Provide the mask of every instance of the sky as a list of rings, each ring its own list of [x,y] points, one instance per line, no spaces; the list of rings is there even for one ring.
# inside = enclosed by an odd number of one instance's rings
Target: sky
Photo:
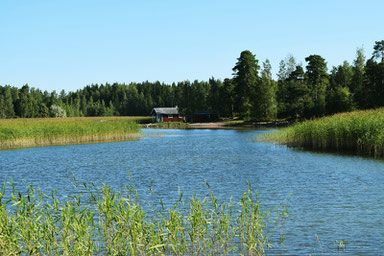
[[[19,87],[27,83],[32,87],[50,91],[75,91],[91,84],[140,82],[148,80],[169,83],[187,80],[207,80],[212,77],[219,79],[232,78],[233,68],[242,50],[250,50],[261,63],[267,58],[271,61],[273,75],[278,72],[279,62],[290,54],[305,66],[305,57],[315,53],[325,58],[328,64],[328,69],[341,64],[346,60],[351,63],[355,60],[356,49],[363,47],[367,57],[371,57],[375,41],[384,40],[384,0],[324,0],[320,1],[310,0],[239,0],[235,1],[219,0],[84,0],[48,1],[38,0],[0,0],[0,85],[9,85]]]

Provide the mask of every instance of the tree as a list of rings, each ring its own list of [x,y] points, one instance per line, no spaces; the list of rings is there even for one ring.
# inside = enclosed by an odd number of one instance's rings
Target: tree
[[[350,90],[353,76],[353,69],[346,60],[342,65],[337,66],[339,67],[334,67],[330,75],[330,85],[327,92],[327,114],[332,114],[342,112],[351,111],[354,107],[354,103],[353,96]]]
[[[281,60],[279,66],[278,79],[276,93],[277,109],[277,113],[279,117],[286,117],[289,106],[288,107],[287,103],[289,101],[288,92],[288,86],[287,84],[291,75],[291,73],[295,71],[296,67],[296,62],[295,58],[291,55],[290,55],[285,58],[286,59]]]
[[[234,101],[235,97],[234,92],[234,84],[232,79],[230,79],[226,78],[225,80],[224,78],[223,89],[223,94],[222,99],[224,103],[223,109],[224,107],[223,113],[221,113],[222,116],[231,117],[233,117],[234,113]]]
[[[57,105],[51,105],[50,109],[50,113],[51,117],[66,117],[66,113],[64,109]]]
[[[16,104],[17,115],[20,117],[25,118],[32,117],[32,112],[31,100],[29,92],[29,88],[28,84],[25,84],[20,90],[19,98]]]
[[[350,92],[348,87],[338,85],[329,90],[329,94],[327,98],[327,114],[331,114],[349,111],[353,110],[353,98]]]
[[[354,100],[357,104],[359,108],[365,108],[369,105],[369,101],[368,92],[364,87],[365,65],[365,57],[364,52],[362,48],[358,48],[356,51],[356,59],[354,60],[354,64],[352,68],[353,72],[351,84],[350,89],[351,93],[353,94]]]
[[[60,92],[59,98],[60,98],[63,102],[66,97],[66,93],[64,89],[63,88]]]
[[[53,90],[50,95],[50,105],[60,105],[60,103],[56,90]]]
[[[288,55],[285,59],[281,60],[279,64],[279,71],[277,75],[279,81],[283,81],[289,78],[290,74],[296,69],[296,60],[293,55]]]
[[[15,116],[14,106],[13,101],[11,88],[10,86],[6,86],[3,88],[4,102],[4,116],[7,118],[11,118]]]
[[[303,69],[299,64],[292,73],[290,73],[289,77],[285,80],[286,94],[285,103],[286,107],[286,111],[284,117],[291,119],[302,119],[306,117],[310,117],[312,108],[313,108],[313,104],[309,89],[305,82],[304,77],[305,74]]]
[[[115,111],[112,101],[109,102],[109,107],[107,107],[106,111],[105,116],[113,116],[115,112]]]
[[[41,117],[45,118],[50,116],[49,110],[45,103],[41,103],[40,106],[40,111],[39,109],[40,114],[40,118]]]
[[[314,105],[312,113],[313,115],[318,116],[325,114],[326,100],[326,91],[329,81],[328,82],[327,68],[326,64],[325,59],[318,55],[311,55],[304,59],[309,63],[306,67],[307,70],[306,75],[306,83],[310,86],[311,94]]]
[[[233,67],[234,74],[234,78],[233,78],[235,86],[234,88],[235,96],[235,110],[240,116],[244,118],[248,118],[251,116],[252,108],[251,100],[252,96],[256,96],[255,93],[255,88],[259,82],[258,72],[259,68],[258,61],[255,57],[250,51],[247,50],[242,52],[234,68]]]
[[[216,80],[212,77],[209,81],[209,90],[207,98],[207,104],[209,109],[215,111],[223,112],[223,103],[224,105],[223,98],[223,92],[222,94],[223,89],[223,85],[220,80]]]
[[[258,84],[255,89],[256,93],[256,97],[254,98],[255,102],[253,103],[254,107],[254,117],[260,120],[268,120],[276,118],[277,113],[276,94],[276,89],[275,83],[272,78],[270,61],[267,59],[263,64],[263,69],[261,73],[261,80]]]
[[[381,57],[381,62],[384,63],[384,40],[380,40],[382,41],[375,41],[373,56],[374,59],[380,59]]]
[[[352,81],[353,77],[353,69],[346,60],[345,62],[344,60],[343,65],[340,65],[332,70],[330,78],[330,87],[335,87],[338,85],[343,86],[341,87],[346,87],[350,88],[351,86]]]
[[[366,90],[366,95],[365,95],[367,103],[366,107],[370,108],[384,106],[384,62],[378,63],[372,58],[367,61],[365,71],[364,89]]]
[[[83,116],[87,116],[87,100],[84,94],[82,94],[80,102],[80,111]]]
[[[4,100],[4,96],[0,94],[0,118],[4,118],[6,117],[5,114],[5,109]]]

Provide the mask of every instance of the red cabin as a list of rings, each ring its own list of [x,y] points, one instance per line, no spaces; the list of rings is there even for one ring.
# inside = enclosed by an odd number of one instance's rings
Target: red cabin
[[[193,118],[193,122],[214,122],[219,121],[219,113],[214,111],[198,111],[194,113]]]
[[[185,120],[185,118],[179,115],[178,107],[177,106],[175,107],[155,108],[151,111],[152,119],[153,122],[184,122]]]

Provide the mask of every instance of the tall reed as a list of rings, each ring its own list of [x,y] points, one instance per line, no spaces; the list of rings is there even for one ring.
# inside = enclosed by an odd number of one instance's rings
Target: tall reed
[[[384,157],[384,107],[379,109],[359,111],[339,114],[314,120],[306,121],[278,131],[274,133],[269,133],[257,138],[257,140],[270,141],[296,147],[300,147],[319,150],[324,150],[347,151],[374,157]]]
[[[82,192],[74,196],[70,196],[68,200],[60,202],[55,192],[48,196],[32,186],[28,186],[25,194],[16,191],[11,182],[8,190],[3,183],[0,194],[0,255],[162,255],[264,255],[267,248],[271,246],[266,229],[268,218],[268,212],[263,212],[255,194],[250,189],[243,193],[240,202],[234,205],[231,201],[221,202],[210,192],[210,198],[199,198],[195,196],[186,202],[181,197],[173,208],[165,209],[160,206],[160,210],[143,206],[139,201],[134,187],[126,186],[126,192],[114,191],[108,186],[97,187],[84,185]],[[286,210],[280,214],[286,217]]]
[[[0,149],[37,146],[44,145],[72,144],[81,143],[105,141],[123,140],[127,139],[138,138],[140,131],[140,127],[136,122],[144,118],[120,117],[100,117],[98,118],[55,118],[33,119],[12,119],[0,120]]]

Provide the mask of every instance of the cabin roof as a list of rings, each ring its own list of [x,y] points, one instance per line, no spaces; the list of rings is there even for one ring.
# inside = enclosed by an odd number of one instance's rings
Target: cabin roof
[[[153,111],[152,109],[151,114],[155,113],[154,112],[158,114],[179,114],[178,109],[178,107],[165,107],[163,108],[153,108]]]

